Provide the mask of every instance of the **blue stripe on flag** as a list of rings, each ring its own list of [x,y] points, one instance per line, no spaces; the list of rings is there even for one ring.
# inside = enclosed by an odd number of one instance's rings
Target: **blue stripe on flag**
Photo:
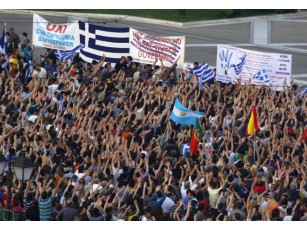
[[[97,29],[97,31],[100,31],[108,32],[119,33],[129,33],[130,29],[129,27],[110,27],[98,25],[93,24],[89,24],[89,32],[95,34]]]
[[[116,38],[104,36],[98,35],[96,35],[96,39],[100,41],[110,42],[117,43],[127,43],[129,42],[129,38]]]

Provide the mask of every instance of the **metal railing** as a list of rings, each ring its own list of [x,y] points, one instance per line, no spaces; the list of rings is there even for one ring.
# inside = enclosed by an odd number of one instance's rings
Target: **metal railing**
[[[12,210],[7,209],[3,208],[4,209],[0,209],[0,221],[25,221],[25,213],[17,212],[15,212]]]

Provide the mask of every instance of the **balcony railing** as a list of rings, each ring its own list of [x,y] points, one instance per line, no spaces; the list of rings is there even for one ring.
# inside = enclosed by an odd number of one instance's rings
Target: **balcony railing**
[[[0,209],[0,221],[25,221],[25,213],[17,212],[11,211],[13,210],[5,209]]]

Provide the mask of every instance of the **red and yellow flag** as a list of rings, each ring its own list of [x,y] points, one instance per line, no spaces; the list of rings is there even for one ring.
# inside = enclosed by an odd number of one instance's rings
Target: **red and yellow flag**
[[[259,128],[257,114],[257,110],[256,105],[255,105],[251,114],[250,120],[249,121],[248,126],[246,130],[245,135],[252,135],[254,133],[259,131]]]

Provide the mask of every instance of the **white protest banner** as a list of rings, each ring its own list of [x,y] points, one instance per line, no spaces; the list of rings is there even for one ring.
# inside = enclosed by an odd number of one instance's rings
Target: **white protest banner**
[[[71,50],[80,44],[79,27],[78,23],[54,24],[53,24],[36,14],[33,14],[33,44],[36,46],[59,50]]]
[[[158,59],[162,58],[163,64],[164,66],[168,67],[172,66],[173,62],[178,59],[177,65],[182,67],[184,63],[185,49],[185,36],[162,37],[158,37],[152,36],[137,30],[130,28],[130,55],[133,57],[133,61],[142,63],[151,64],[155,61],[156,57]],[[159,60],[156,64],[159,65]]]
[[[252,84],[260,86],[265,82],[255,78],[254,77],[258,72],[263,70],[267,73],[268,79],[270,83],[266,85],[272,85],[272,87],[278,91],[282,91],[284,83],[285,82],[287,87],[291,85],[292,65],[292,55],[286,54],[267,53],[263,52],[253,51],[245,49],[223,45],[218,45],[217,50],[216,75],[216,80],[226,83],[236,83],[240,76],[242,84],[248,84],[249,80]],[[244,58],[245,62],[241,60]]]

